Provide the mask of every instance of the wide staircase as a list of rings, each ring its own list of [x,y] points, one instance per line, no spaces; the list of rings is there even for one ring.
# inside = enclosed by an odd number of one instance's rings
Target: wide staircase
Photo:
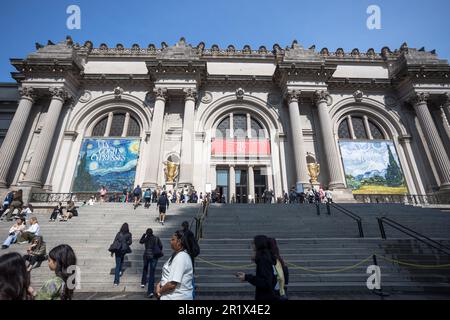
[[[198,293],[205,296],[231,298],[251,298],[255,289],[247,283],[241,283],[233,276],[236,271],[255,273],[255,266],[251,261],[251,242],[254,235],[262,234],[276,238],[283,258],[288,265],[290,272],[288,291],[291,298],[305,299],[351,297],[375,296],[367,287],[367,267],[374,264],[374,256],[381,269],[382,293],[388,293],[392,297],[404,295],[450,295],[450,256],[419,241],[389,226],[385,226],[386,240],[381,239],[377,218],[385,216],[450,247],[450,215],[435,209],[425,209],[401,205],[384,205],[348,204],[342,206],[360,216],[364,237],[361,239],[357,222],[332,206],[328,216],[325,205],[321,206],[319,215],[315,205],[262,205],[258,206],[238,205],[211,205],[204,227],[204,237],[201,241],[201,255],[197,260]]]
[[[251,240],[255,235],[262,234],[276,238],[283,258],[288,265],[290,273],[288,292],[291,299],[303,299],[351,297],[360,298],[366,296],[377,298],[367,287],[367,267],[374,264],[373,255],[381,269],[382,292],[394,297],[405,294],[450,296],[450,256],[386,225],[386,241],[381,238],[377,217],[385,216],[450,247],[450,214],[434,209],[424,209],[401,205],[342,205],[347,209],[360,216],[364,237],[360,237],[357,222],[332,206],[329,216],[323,204],[318,215],[316,205],[229,205],[211,204],[203,224],[203,236],[200,241],[201,253],[196,259],[197,299],[253,299],[254,288],[247,283],[242,283],[234,276],[237,271],[255,273],[255,266],[251,261]],[[156,273],[156,280],[160,280],[162,264],[172,255],[169,240],[174,231],[180,228],[182,221],[188,220],[195,228],[194,218],[200,213],[200,204],[175,204],[170,206],[164,227],[154,220],[158,216],[154,203],[148,210],[141,206],[134,210],[131,204],[109,203],[98,203],[93,206],[84,206],[79,209],[80,215],[66,222],[49,222],[49,211],[41,209],[37,214],[48,250],[61,243],[70,244],[76,252],[81,272],[81,289],[76,291],[79,298],[126,298],[139,299],[144,297],[145,289],[140,288],[143,246],[138,243],[141,236],[149,226],[161,238],[164,248],[164,257],[159,260]],[[128,222],[133,236],[132,253],[126,256],[125,268],[119,287],[113,287],[113,275],[114,261],[107,250],[123,222]],[[45,261],[41,267],[32,271],[32,286],[39,288],[52,274]],[[0,234],[6,237],[12,222],[1,221]],[[17,251],[24,254],[28,245],[15,245],[1,252]]]

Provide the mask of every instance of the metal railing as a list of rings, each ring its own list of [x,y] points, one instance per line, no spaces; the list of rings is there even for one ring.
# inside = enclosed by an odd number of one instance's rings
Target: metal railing
[[[332,203],[329,205],[336,209],[340,212],[346,215],[352,219],[356,221],[358,227],[359,235],[362,239],[364,236],[364,234],[362,225],[362,221],[361,217],[347,209],[335,203]]]
[[[399,231],[403,233],[412,237],[417,240],[450,256],[450,247],[446,246],[441,243],[434,240],[424,235],[405,226],[391,219],[386,217],[377,218],[380,231],[382,237],[385,241],[387,239],[386,232],[384,226],[386,224]]]
[[[210,202],[206,199],[202,201],[201,206],[199,209],[199,212],[196,217],[194,217],[192,222],[191,223],[195,221],[195,237],[198,242],[200,240],[199,239],[203,238],[203,224],[207,216],[209,208]]]
[[[369,203],[390,204],[395,203],[409,205],[425,205],[446,204],[450,204],[450,196],[438,195],[433,194],[431,195],[410,195],[412,194],[404,195],[392,195],[370,194],[356,194],[354,196],[355,200],[361,203]]]

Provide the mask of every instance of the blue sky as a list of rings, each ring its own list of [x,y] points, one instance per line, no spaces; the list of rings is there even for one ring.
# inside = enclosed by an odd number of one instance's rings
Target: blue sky
[[[323,0],[319,1],[283,0],[259,0],[255,1],[237,0],[129,0],[125,1],[101,0],[36,0],[20,1],[2,0],[0,6],[0,44],[0,82],[13,81],[9,74],[13,70],[8,58],[25,58],[27,54],[35,50],[35,42],[46,44],[48,39],[57,42],[65,39],[65,35],[71,35],[75,42],[82,44],[87,40],[93,41],[95,48],[104,42],[110,47],[120,43],[130,48],[133,42],[145,47],[152,42],[159,47],[162,40],[172,46],[183,35],[189,43],[196,45],[203,40],[208,48],[214,44],[224,47],[233,43],[238,50],[248,43],[253,49],[263,45],[270,49],[275,42],[284,47],[291,44],[295,38],[306,47],[316,44],[318,50],[325,46],[334,51],[341,46],[346,52],[356,48],[365,51],[372,46],[378,53],[385,44],[393,50],[399,47],[405,40],[410,47],[424,47],[428,50],[436,49],[440,58],[450,59],[450,20],[447,16],[450,11],[450,0],[430,0],[426,1],[410,0]],[[368,6],[373,4],[381,7],[381,30],[369,30],[366,25]],[[69,16],[65,11],[69,5],[78,5],[81,10],[81,30],[67,30],[66,23]]]

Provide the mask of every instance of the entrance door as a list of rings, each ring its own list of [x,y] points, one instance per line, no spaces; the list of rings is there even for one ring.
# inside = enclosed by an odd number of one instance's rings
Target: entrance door
[[[264,192],[267,188],[266,175],[262,175],[261,169],[256,169],[254,170],[255,188],[255,203],[264,203]]]
[[[226,203],[227,203],[228,199],[229,185],[229,171],[226,169],[218,169],[216,175],[217,187],[217,191],[216,198],[215,202]]]
[[[235,173],[236,175],[236,203],[248,203],[248,199],[247,190],[248,190],[247,183],[247,170],[236,169]]]

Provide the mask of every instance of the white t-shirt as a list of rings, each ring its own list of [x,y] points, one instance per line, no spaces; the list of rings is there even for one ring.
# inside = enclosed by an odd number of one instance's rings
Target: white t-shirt
[[[180,251],[174,258],[170,266],[169,265],[169,260],[167,260],[162,269],[161,287],[168,282],[178,282],[175,290],[170,293],[161,296],[161,300],[193,300],[193,289],[192,285],[193,273],[192,261],[189,255],[184,251]]]

